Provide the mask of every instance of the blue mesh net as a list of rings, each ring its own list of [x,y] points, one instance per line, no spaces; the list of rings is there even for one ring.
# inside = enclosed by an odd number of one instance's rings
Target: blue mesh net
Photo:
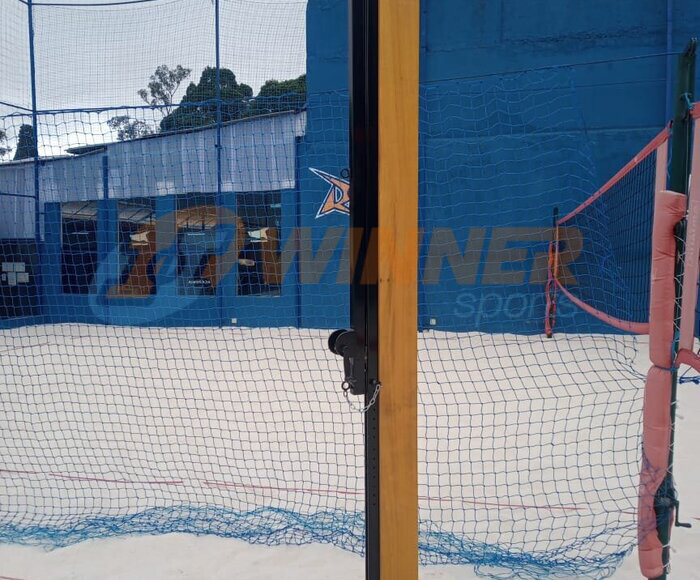
[[[4,154],[0,166],[0,349],[6,362],[0,376],[0,541],[63,547],[86,539],[128,534],[212,534],[262,544],[330,543],[358,553],[364,552],[363,418],[341,397],[341,361],[326,351],[327,330],[348,326],[349,261],[348,97],[341,81],[323,71],[311,46],[306,80],[305,2],[222,1],[221,70],[215,70],[214,3],[196,10],[185,0],[103,8],[35,6],[38,103],[33,115],[23,64],[0,90]],[[497,577],[607,576],[634,546],[642,385],[637,338],[621,335],[560,297],[555,339],[544,339],[545,286],[553,206],[566,214],[597,188],[593,164],[570,69],[553,70],[484,78],[422,83],[420,108],[420,253],[419,320],[420,418],[420,562],[471,565],[481,574]],[[584,259],[568,265],[587,300],[636,320],[643,318],[643,256],[632,253],[626,232],[636,226],[634,249],[649,227],[644,163],[639,181],[624,183],[614,206],[593,206],[579,217]],[[160,72],[183,77],[169,98],[138,94]],[[12,0],[0,0],[18,24],[27,24]],[[1,68],[14,38],[0,35]],[[611,284],[630,292],[621,303]],[[112,54],[98,66],[89,54]]]
[[[587,206],[559,220],[561,246],[558,250],[560,267],[563,271],[558,272],[559,281],[575,296],[598,311],[620,320],[641,323],[648,322],[651,281],[651,247],[657,155],[655,147],[639,154],[640,159]]]
[[[553,241],[552,212],[556,205],[566,214],[595,192],[591,156],[569,70],[526,73],[482,80],[425,83],[421,104],[421,225],[425,233],[421,250],[422,282],[419,288],[421,336],[420,367],[425,386],[421,393],[420,438],[422,491],[421,514],[435,533],[427,535],[436,546],[423,552],[424,562],[471,563],[484,575],[539,578],[551,575],[603,577],[609,575],[636,543],[636,507],[644,361],[638,339],[621,334],[560,296],[555,338],[544,338],[545,294],[549,245]],[[576,276],[584,268],[613,284],[609,269],[626,278],[622,263],[630,257],[615,234],[618,223],[594,219],[604,213],[594,206],[595,214],[583,213],[590,223],[582,249],[571,267]],[[603,249],[611,258],[607,270],[595,264]],[[582,277],[578,285],[589,291],[595,281]],[[645,214],[631,217],[646,228]],[[638,195],[634,187],[627,187],[628,196]]]

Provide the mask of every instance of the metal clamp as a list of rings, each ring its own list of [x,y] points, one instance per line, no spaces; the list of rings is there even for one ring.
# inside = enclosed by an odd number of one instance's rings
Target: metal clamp
[[[343,389],[346,394],[349,392],[354,395],[364,395],[366,391],[365,382],[365,350],[354,330],[348,330],[343,329],[334,331],[328,339],[328,346],[330,351],[335,354],[343,357],[344,369]]]

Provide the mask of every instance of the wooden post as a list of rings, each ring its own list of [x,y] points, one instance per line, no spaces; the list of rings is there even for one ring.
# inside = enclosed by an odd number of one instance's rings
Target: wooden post
[[[417,379],[418,159],[419,38],[420,0],[379,0],[378,27],[378,316],[378,375],[382,386],[379,398],[379,427],[380,567],[382,580],[418,580]]]
[[[349,0],[350,44],[350,160],[351,196],[350,214],[353,255],[358,256],[357,267],[351,270],[350,315],[352,330],[338,330],[329,338],[330,351],[345,357],[350,374],[350,393],[365,397],[365,484],[366,580],[418,580],[417,394],[418,144],[418,109],[420,0]]]

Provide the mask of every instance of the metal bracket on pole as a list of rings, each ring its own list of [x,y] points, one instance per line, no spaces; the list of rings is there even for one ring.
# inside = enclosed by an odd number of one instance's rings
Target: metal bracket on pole
[[[339,329],[332,333],[328,340],[328,346],[330,351],[335,354],[343,357],[344,367],[344,373],[343,388],[354,395],[362,395],[366,394],[365,377],[366,358],[364,345],[362,345],[356,332],[352,330]]]

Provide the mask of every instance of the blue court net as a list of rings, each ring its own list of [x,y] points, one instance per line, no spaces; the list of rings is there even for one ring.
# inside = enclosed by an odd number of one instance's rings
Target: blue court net
[[[345,70],[332,72],[320,55],[331,40],[321,28],[323,8],[301,2],[221,1],[221,37],[214,36],[214,2],[194,8],[189,0],[104,7],[34,5],[36,109],[32,108],[26,6],[15,0],[0,0],[7,35],[0,35],[2,161],[0,165],[0,353],[0,541],[62,547],[86,539],[128,534],[207,533],[262,544],[330,543],[355,552],[364,552],[363,418],[342,398],[340,361],[326,350],[327,331],[348,325],[349,244],[348,95],[343,89]],[[424,82],[421,89],[420,223],[422,235],[419,296],[420,440],[420,562],[473,565],[484,576],[608,576],[634,546],[642,377],[634,363],[640,345],[560,298],[555,339],[544,340],[545,292],[552,207],[568,212],[594,192],[597,181],[569,70],[553,70],[471,80]],[[627,250],[613,217],[596,209],[587,216],[597,241],[572,268],[596,268],[627,281]],[[582,286],[591,287],[596,278],[581,276]]]
[[[420,366],[425,386],[421,394],[421,478],[424,483],[420,514],[429,522],[441,522],[433,538],[439,548],[452,545],[443,533],[470,542],[466,550],[425,550],[424,559],[430,562],[472,563],[484,575],[527,577],[603,577],[609,575],[636,543],[636,507],[644,361],[644,342],[621,334],[560,296],[555,338],[544,338],[545,291],[549,247],[554,238],[551,215],[556,205],[564,215],[590,197],[596,189],[593,165],[569,72],[558,70],[468,81],[424,84],[421,107],[421,225],[426,233],[421,249],[422,281],[419,291],[421,325]],[[592,269],[590,254],[611,256],[607,269],[597,271],[601,280],[611,270],[624,280],[623,262],[632,258],[616,236],[617,221],[598,221],[593,244],[585,240],[571,264],[571,270]],[[646,228],[644,215],[631,217]],[[629,187],[628,196],[645,195]],[[590,279],[581,279],[580,285],[589,289]]]
[[[651,280],[651,245],[657,165],[657,147],[667,147],[665,138],[654,142],[637,156],[633,162],[587,201],[584,205],[558,220],[560,246],[557,250],[559,271],[557,277],[562,285],[577,298],[597,311],[625,322],[648,323]]]

